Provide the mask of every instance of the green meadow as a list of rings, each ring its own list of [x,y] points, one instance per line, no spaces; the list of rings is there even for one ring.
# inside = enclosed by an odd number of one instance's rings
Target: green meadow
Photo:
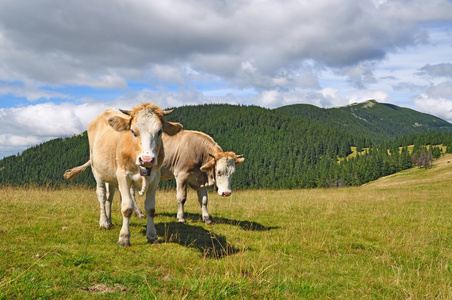
[[[433,167],[428,169],[413,168],[358,187],[332,189],[260,190],[236,191],[227,199],[210,192],[209,210],[216,224],[207,226],[202,222],[195,192],[190,192],[186,207],[187,224],[180,224],[175,220],[177,205],[174,191],[158,191],[155,219],[160,245],[146,244],[146,220],[131,217],[131,247],[122,248],[116,244],[122,220],[118,194],[115,199],[112,216],[115,227],[108,231],[98,229],[99,207],[94,190],[77,188],[50,190],[35,188],[22,189],[4,187],[0,189],[0,299],[237,299],[452,299],[452,155],[448,154],[435,162]],[[143,197],[137,201],[143,208]]]

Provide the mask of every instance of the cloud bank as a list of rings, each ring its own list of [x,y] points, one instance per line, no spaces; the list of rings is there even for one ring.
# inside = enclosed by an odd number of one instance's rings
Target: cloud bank
[[[445,0],[373,0],[278,1],[262,0],[160,0],[156,1],[132,0],[55,1],[51,0],[4,0],[0,4],[0,157],[53,137],[82,133],[91,118],[107,107],[131,107],[142,102],[153,102],[163,107],[208,103],[254,104],[271,108],[301,102],[326,107],[338,106],[374,98],[379,101],[396,103],[403,96],[415,108],[452,120],[452,112],[437,107],[448,107],[452,101],[451,80],[450,43],[445,47],[445,41],[450,40],[452,19],[452,2]],[[426,58],[418,61],[420,51]]]

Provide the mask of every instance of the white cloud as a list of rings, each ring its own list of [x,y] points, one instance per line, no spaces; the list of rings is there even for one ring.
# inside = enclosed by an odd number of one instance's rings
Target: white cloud
[[[2,109],[0,110],[2,117],[0,120],[0,126],[2,132],[25,134],[40,137],[46,137],[65,136],[79,133],[85,130],[81,121],[82,116],[84,117],[90,115],[90,109],[82,105],[64,104],[58,105],[48,102],[48,103],[33,105],[21,108]]]
[[[246,62],[242,62],[241,67],[241,68],[244,73],[249,73],[247,74],[253,75],[255,74],[257,70],[256,68],[251,62],[247,61]]]
[[[0,159],[6,156],[13,155],[17,154],[30,147],[41,143],[45,141],[35,136],[20,136],[8,134],[0,134]]]
[[[365,99],[372,99],[376,100],[381,103],[388,103],[389,101],[389,96],[386,91],[378,90],[358,90],[351,92],[347,97],[349,100],[349,104],[361,102]]]
[[[69,96],[63,93],[62,93],[41,89],[32,84],[23,84],[25,85],[14,83],[0,83],[0,96],[5,95],[12,95],[16,97],[25,97],[30,101],[34,101],[43,98],[49,99],[54,98],[66,98]]]
[[[424,112],[428,113],[443,119],[451,123],[452,123],[452,99],[436,98],[429,98],[427,95],[423,94],[415,100],[416,109],[420,110]]]
[[[29,147],[30,145],[34,145],[40,142],[39,138],[35,136],[18,136],[7,134],[1,134],[0,137],[0,144],[3,145],[8,145],[4,148],[8,149],[10,146],[10,148],[23,147]]]
[[[153,65],[152,70],[153,76],[157,78],[163,84],[176,84],[181,86],[185,85],[186,79],[187,75],[188,77],[187,71],[185,71],[173,66],[161,65]]]
[[[367,63],[363,63],[357,64],[351,67],[344,68],[337,73],[347,77],[351,85],[352,86],[358,89],[363,89],[369,84],[375,83],[376,80],[373,74],[374,67],[374,63],[365,62]]]
[[[250,96],[247,100],[247,102],[261,106],[272,108],[301,103],[299,99],[302,99],[302,103],[307,104],[311,104],[320,107],[327,108],[347,105],[354,102],[356,95],[341,95],[339,90],[331,88],[326,88],[319,90],[294,89],[290,90],[266,90],[254,96]],[[365,97],[375,95],[375,93],[371,94],[369,93],[365,95],[363,91],[362,95]],[[362,98],[365,99],[373,99],[371,98]],[[243,99],[239,99],[243,102]]]
[[[424,73],[430,76],[435,77],[445,77],[452,78],[452,63],[442,63],[440,64],[432,65],[428,64],[423,67],[420,70],[422,75],[423,72]]]
[[[269,91],[265,91],[259,95],[258,95],[257,99],[257,103],[265,107],[275,107],[280,106],[283,102],[283,98],[278,91],[274,90],[267,90]]]
[[[415,100],[415,105],[416,109],[426,112],[439,117],[452,123],[452,82],[444,82],[438,85],[432,86],[419,96]]]
[[[426,94],[430,97],[433,98],[437,98],[452,99],[452,81],[448,81],[450,82],[443,82],[435,86],[433,86],[426,90]]]

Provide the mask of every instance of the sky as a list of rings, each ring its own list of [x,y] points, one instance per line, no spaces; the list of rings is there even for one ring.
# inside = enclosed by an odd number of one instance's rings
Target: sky
[[[452,0],[446,0],[277,0],[92,0],[88,1],[72,0],[1,0],[0,5],[0,158],[19,153],[30,147],[58,137],[69,137],[85,131],[90,121],[107,108],[129,109],[138,104],[150,102],[164,108],[213,103],[252,105],[271,108],[300,103],[326,108],[342,106],[371,99],[417,110],[452,122]]]

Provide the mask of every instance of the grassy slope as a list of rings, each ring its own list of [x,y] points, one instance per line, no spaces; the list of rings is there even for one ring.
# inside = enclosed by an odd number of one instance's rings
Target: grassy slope
[[[276,299],[325,298],[452,299],[452,216],[450,191],[452,187],[452,155],[446,155],[430,169],[412,169],[386,177],[361,187],[333,189],[267,191],[242,191],[223,199],[211,193],[210,210],[217,224],[213,226],[205,226],[201,221],[195,194],[191,193],[187,202],[188,224],[180,225],[175,222],[176,203],[174,192],[162,192],[158,193],[156,222],[161,244],[157,246],[145,244],[145,221],[131,218],[132,247],[124,248],[116,246],[121,220],[117,198],[114,205],[113,222],[118,225],[111,231],[99,231],[98,226],[98,206],[94,191],[78,189],[56,191],[0,189],[0,298],[114,298],[139,299],[143,298],[206,299],[247,298]]]

